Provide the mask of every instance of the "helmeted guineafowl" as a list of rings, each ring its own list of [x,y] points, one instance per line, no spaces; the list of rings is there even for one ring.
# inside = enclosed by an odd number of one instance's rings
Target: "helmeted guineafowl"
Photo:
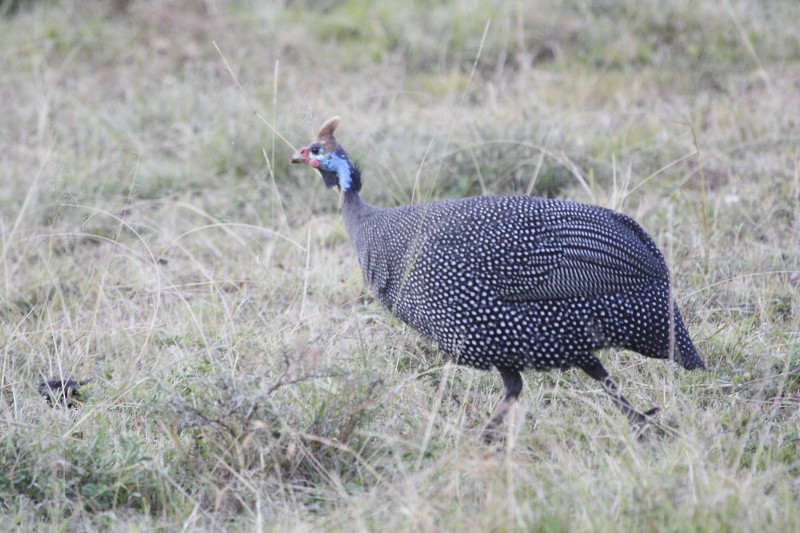
[[[292,163],[304,163],[318,170],[328,188],[337,186],[343,193],[343,219],[368,286],[389,311],[434,341],[458,363],[482,369],[498,368],[504,380],[505,397],[489,420],[483,435],[490,435],[522,390],[520,371],[578,367],[598,381],[633,423],[642,425],[657,408],[640,414],[620,393],[593,351],[618,346],[652,358],[673,359],[688,370],[705,367],[690,338],[671,295],[669,272],[663,256],[648,234],[632,219],[620,213],[592,205],[527,196],[483,196],[383,209],[368,205],[360,198],[361,172],[333,136],[340,119],[334,116],[323,124],[315,142],[295,152]]]

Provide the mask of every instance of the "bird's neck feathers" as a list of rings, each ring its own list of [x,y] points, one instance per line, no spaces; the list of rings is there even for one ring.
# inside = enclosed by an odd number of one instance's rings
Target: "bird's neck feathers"
[[[357,164],[352,164],[348,161],[345,161],[343,165],[340,165],[337,169],[337,175],[340,188],[343,192],[357,195],[361,189],[361,174],[360,169]]]
[[[357,165],[351,163],[343,151],[336,151],[339,152],[327,157],[323,164],[320,164],[318,168],[326,185],[330,188],[336,186],[342,191],[346,193],[357,194],[361,188],[360,170]]]
[[[361,180],[359,167],[353,165],[348,176],[344,177],[340,177],[340,188],[342,195],[342,207],[344,216],[353,215],[358,218],[366,211],[372,208],[362,200],[359,194],[361,189]]]
[[[363,201],[359,194],[361,187],[360,171],[357,165],[351,165],[352,170],[349,177],[350,181],[348,187],[340,187],[342,191],[342,215],[346,230],[354,246],[359,253],[361,252],[362,238],[362,233],[365,227],[364,223],[372,217],[379,210]]]

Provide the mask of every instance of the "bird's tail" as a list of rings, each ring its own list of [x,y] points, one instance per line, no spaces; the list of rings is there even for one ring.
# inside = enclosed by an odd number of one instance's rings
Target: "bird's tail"
[[[694,345],[684,325],[676,304],[674,308],[674,344],[672,343],[673,348],[672,352],[676,361],[688,370],[700,369],[705,370],[705,364],[700,354]]]

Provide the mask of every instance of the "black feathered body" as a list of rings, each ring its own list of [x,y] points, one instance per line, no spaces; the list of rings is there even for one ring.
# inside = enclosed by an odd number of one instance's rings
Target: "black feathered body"
[[[649,357],[674,359],[688,369],[704,367],[670,296],[669,271],[657,246],[635,221],[619,213],[592,205],[524,196],[485,196],[385,209],[367,206],[354,191],[345,193],[343,212],[346,228],[356,250],[364,278],[376,297],[395,315],[437,343],[459,363],[482,369],[494,367],[514,370],[564,368],[587,364],[596,349],[615,347],[627,348]]]

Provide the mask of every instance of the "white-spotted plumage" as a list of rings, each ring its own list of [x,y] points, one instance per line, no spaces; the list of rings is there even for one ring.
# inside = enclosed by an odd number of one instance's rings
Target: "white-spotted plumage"
[[[433,340],[459,363],[486,369],[499,365],[515,370],[577,367],[596,350],[612,346],[628,348],[650,357],[669,358],[670,293],[668,268],[652,240],[627,216],[591,205],[522,196],[486,196],[381,210],[364,204],[357,195],[345,195],[344,218],[367,284],[379,300],[397,316]],[[701,364],[675,308],[676,341],[675,359],[691,369]]]

